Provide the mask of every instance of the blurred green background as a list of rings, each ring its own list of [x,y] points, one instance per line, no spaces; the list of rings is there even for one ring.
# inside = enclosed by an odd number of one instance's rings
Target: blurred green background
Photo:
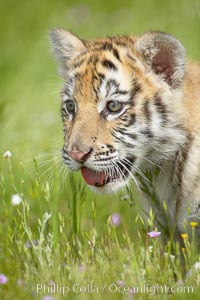
[[[48,34],[53,27],[63,27],[74,32],[83,38],[90,38],[100,36],[119,34],[138,34],[150,30],[161,30],[173,34],[182,41],[186,48],[188,57],[194,59],[200,59],[200,0],[170,0],[166,1],[156,0],[134,0],[130,1],[126,0],[93,1],[89,0],[83,1],[59,0],[55,1],[51,0],[21,0],[17,1],[11,0],[1,0],[0,5],[0,134],[1,138],[0,149],[1,153],[9,149],[17,160],[23,160],[51,149],[60,149],[62,144],[62,136],[59,106],[59,89],[62,83],[56,72],[56,65],[50,51]]]

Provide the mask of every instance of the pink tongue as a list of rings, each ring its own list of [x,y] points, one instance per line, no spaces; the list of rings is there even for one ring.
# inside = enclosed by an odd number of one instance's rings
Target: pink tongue
[[[106,176],[104,172],[102,172],[98,173],[93,170],[89,169],[85,167],[82,167],[81,170],[82,175],[88,185],[95,185],[102,186],[104,185],[104,181]]]

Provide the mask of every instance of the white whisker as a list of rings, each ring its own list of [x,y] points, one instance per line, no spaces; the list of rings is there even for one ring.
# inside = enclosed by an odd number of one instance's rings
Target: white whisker
[[[137,173],[142,177],[149,182],[149,180],[141,170],[127,159],[125,158],[123,158],[122,161],[123,163],[123,161],[127,164],[132,168],[133,168],[136,173]]]
[[[118,161],[118,165],[119,163],[128,173],[135,183],[136,185],[138,190],[140,191],[140,189],[137,181],[135,177],[124,164],[120,161]]]

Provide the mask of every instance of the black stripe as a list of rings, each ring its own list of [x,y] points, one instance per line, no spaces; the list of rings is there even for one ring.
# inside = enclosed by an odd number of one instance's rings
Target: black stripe
[[[69,97],[71,97],[72,96],[71,91],[71,86],[73,86],[74,82],[74,77],[70,77],[68,81],[66,83],[64,87],[64,92],[63,90],[64,94],[65,94]]]
[[[113,158],[109,157],[103,158],[97,157],[99,158],[95,160],[100,161],[102,162],[103,161],[109,161]]]
[[[124,114],[118,118],[121,118],[119,119],[126,123],[128,120],[128,119],[127,115],[124,115]],[[124,127],[124,123],[122,123],[123,125]],[[125,125],[126,125],[126,124],[125,123]]]
[[[61,108],[61,114],[68,116],[68,114],[65,109],[66,108]]]
[[[131,61],[136,62],[136,59],[132,56],[129,54],[127,54],[127,56]]]
[[[117,46],[127,48],[127,43],[123,42],[118,40],[119,41],[115,41],[115,43]]]
[[[123,135],[130,137],[132,139],[137,139],[137,135],[133,133],[129,133],[125,131],[127,130],[122,128],[117,128],[116,131]]]
[[[127,95],[128,93],[128,91],[124,90],[117,90],[111,94],[111,96],[114,95]]]
[[[94,87],[94,83],[92,83],[92,87],[95,94],[95,102],[97,103],[99,99],[99,94],[95,86]]]
[[[132,133],[126,133],[126,136],[130,137],[132,139],[136,140],[137,138],[137,134],[132,134],[134,133],[130,134]]]
[[[167,111],[166,107],[162,102],[161,98],[160,97],[156,95],[154,98],[154,103],[156,107],[158,113],[161,114],[162,118],[162,123],[165,124],[166,124],[167,120]]]
[[[80,79],[82,77],[82,73],[80,72],[76,72],[78,73],[74,74],[74,76],[76,79]]]
[[[128,147],[133,148],[135,147],[135,145],[127,142],[123,139],[117,136],[115,132],[112,131],[111,133],[114,138],[118,141],[119,141]]]
[[[97,73],[97,74],[102,80],[105,79],[105,75],[101,73]]]
[[[108,69],[111,69],[117,71],[118,70],[114,63],[111,61],[107,59],[106,59],[102,61],[102,65]]]
[[[62,152],[62,154],[65,159],[69,159],[68,152],[66,148],[67,147],[63,147]],[[67,156],[66,157],[66,155],[67,155]]]
[[[108,80],[106,86],[106,97],[107,97],[110,91],[111,87],[112,86],[116,88],[116,91],[119,87],[119,85],[115,80],[111,79],[112,80]]]
[[[130,115],[129,118],[129,119],[126,125],[128,126],[128,127],[133,125],[136,121],[136,116],[134,113]]]
[[[116,152],[116,150],[112,145],[108,144],[106,144],[107,148],[108,148],[110,153],[112,153]]]
[[[101,47],[98,47],[98,50],[105,50],[112,51],[113,54],[117,60],[121,62],[120,56],[118,50],[115,48],[114,48],[112,44],[108,42],[107,42],[102,45],[100,44],[99,46]]]
[[[77,56],[76,59],[76,60],[80,60],[79,61],[83,59],[84,60],[85,59],[87,54],[87,51],[88,50],[84,51]],[[85,56],[85,57],[84,58],[84,56]]]
[[[88,63],[91,63],[95,65],[98,63],[99,59],[97,55],[93,55],[89,58]]]
[[[85,59],[82,59],[74,63],[73,68],[75,69],[81,66],[85,61]]]
[[[148,128],[141,130],[140,133],[148,137],[148,138],[152,138],[153,137],[153,133],[151,132],[149,128]]]
[[[114,54],[115,58],[119,59],[117,60],[120,61],[121,63],[121,61],[118,50],[117,49],[113,49],[113,56]]]
[[[182,186],[182,182],[185,165],[188,158],[188,155],[193,142],[193,137],[189,134],[185,143],[186,144],[183,144],[181,148],[177,151],[175,159],[174,171],[176,178],[177,185],[180,187]]]
[[[98,89],[95,85],[95,81],[99,79],[97,78],[96,74],[96,70],[93,70],[92,79],[92,87],[95,94],[95,102],[97,103],[99,99],[99,94]]]
[[[102,46],[100,43],[100,47],[99,50],[107,50],[112,51],[113,49],[113,47],[111,43],[107,42],[105,42]]]
[[[137,94],[141,92],[142,88],[141,90],[141,86],[135,78],[132,83],[133,86],[130,94],[130,101],[132,101]]]
[[[149,108],[149,100],[147,99],[144,103],[143,108],[145,116],[148,122],[152,121],[151,120],[151,112]]]

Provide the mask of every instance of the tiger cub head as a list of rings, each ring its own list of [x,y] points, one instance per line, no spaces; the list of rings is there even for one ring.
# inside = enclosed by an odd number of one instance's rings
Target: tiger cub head
[[[142,173],[143,169],[157,164],[172,157],[185,137],[180,126],[181,120],[181,93],[185,69],[185,50],[181,43],[173,37],[167,34],[159,32],[146,33],[139,37],[129,36],[118,36],[102,38],[90,41],[80,39],[74,35],[62,29],[56,29],[51,32],[51,46],[59,65],[59,71],[64,79],[64,86],[61,93],[62,97],[61,111],[64,128],[64,144],[62,153],[64,162],[71,170],[80,170],[86,183],[98,192],[109,193],[126,185],[130,179],[136,180],[135,176]]]

